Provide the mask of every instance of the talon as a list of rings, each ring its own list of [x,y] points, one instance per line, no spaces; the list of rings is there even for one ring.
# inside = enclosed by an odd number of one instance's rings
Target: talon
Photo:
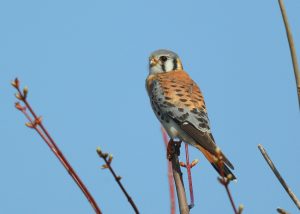
[[[167,158],[170,162],[174,153],[175,153],[174,142],[171,138],[167,146]]]
[[[182,141],[180,140],[173,143],[175,143],[175,151],[178,156],[180,156],[180,149]]]
[[[170,140],[167,147],[167,157],[170,162],[172,158],[172,157],[175,153],[175,151],[178,156],[180,155],[180,147],[182,142],[181,140],[177,141],[175,141],[171,139]]]

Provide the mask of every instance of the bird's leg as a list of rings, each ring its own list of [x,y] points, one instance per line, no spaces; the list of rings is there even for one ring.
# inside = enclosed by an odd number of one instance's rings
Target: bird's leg
[[[170,139],[168,144],[167,147],[167,158],[170,162],[171,160],[173,155],[175,151],[175,147],[174,144],[175,144],[173,140],[171,139]]]
[[[177,141],[175,141],[172,139],[170,139],[167,147],[167,157],[170,162],[174,153],[175,154],[176,153],[179,157],[180,153],[180,149],[181,143],[182,142],[181,140]]]
[[[180,156],[180,149],[182,141],[180,140],[176,141],[175,142],[175,151],[178,156]]]

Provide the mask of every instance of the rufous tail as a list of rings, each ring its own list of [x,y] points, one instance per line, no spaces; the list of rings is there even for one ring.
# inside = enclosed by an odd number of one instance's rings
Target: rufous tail
[[[199,146],[199,149],[204,155],[207,159],[212,165],[217,172],[218,172],[220,176],[229,177],[229,175],[231,175],[230,178],[232,180],[236,180],[236,177],[231,171],[224,161],[220,160],[219,160],[213,155],[206,150]],[[218,161],[222,161],[221,165],[220,163],[219,165]],[[222,152],[221,155],[223,155]]]

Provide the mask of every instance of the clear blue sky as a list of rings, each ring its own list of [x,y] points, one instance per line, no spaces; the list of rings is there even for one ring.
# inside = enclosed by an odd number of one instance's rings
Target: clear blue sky
[[[204,93],[213,132],[217,143],[235,166],[238,183],[230,185],[237,204],[242,203],[246,206],[244,213],[275,213],[276,207],[282,207],[294,214],[298,211],[268,167],[257,148],[258,143],[263,144],[286,180],[300,198],[299,170],[300,152],[299,136],[300,120],[293,73],[289,50],[282,19],[277,1],[225,1],[221,0],[205,1],[142,1],[138,0],[116,1],[89,0],[85,1],[27,1],[13,0],[0,2],[0,85],[1,115],[0,120],[1,136],[0,164],[1,168],[0,185],[0,213],[20,214],[93,213],[92,208],[68,174],[35,132],[24,126],[25,119],[14,107],[14,91],[9,82],[17,76],[22,83],[29,86],[29,99],[36,111],[43,116],[44,122],[62,150],[91,191],[104,213],[133,213],[131,208],[109,172],[99,169],[103,163],[95,153],[97,145],[114,155],[113,165],[142,213],[169,213],[169,195],[167,179],[166,154],[160,131],[160,126],[151,109],[144,85],[148,70],[148,55],[158,48],[168,48],[178,53],[182,59],[184,67],[198,84]],[[191,159],[200,158],[200,163],[193,170],[195,207],[190,213],[233,213],[224,189],[217,181],[217,174],[197,149],[191,149]],[[300,2],[296,0],[285,1],[299,56],[300,54]]]

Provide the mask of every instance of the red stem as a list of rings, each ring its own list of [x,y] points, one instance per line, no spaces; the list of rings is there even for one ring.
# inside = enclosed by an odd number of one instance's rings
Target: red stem
[[[238,212],[235,206],[233,198],[230,191],[229,186],[228,188],[229,183],[228,183],[224,185],[229,198],[235,214],[238,214]]]
[[[171,214],[175,214],[176,210],[175,201],[175,193],[173,179],[172,166],[170,161],[168,161],[168,175],[169,189],[170,193],[171,209]]]
[[[175,214],[176,210],[175,201],[175,193],[173,179],[173,175],[171,162],[167,160],[168,168],[168,180],[169,186],[170,198],[171,210],[171,214]],[[167,150],[168,142],[169,142],[167,134],[163,128],[161,128],[163,137],[163,140],[165,144]]]
[[[26,117],[33,125],[33,127],[38,133],[46,143],[52,151],[60,161],[73,179],[84,194],[97,214],[102,214],[102,213],[96,202],[90,193],[87,188],[81,180],[80,178],[69,163],[52,138],[46,129],[41,122],[37,124],[34,124],[34,122],[29,115],[25,110],[21,111],[24,113]],[[22,93],[19,88],[17,88],[18,92],[22,96],[22,100],[34,118],[34,120],[38,120],[37,116],[30,105],[22,94]],[[38,125],[42,130],[38,129]]]
[[[234,203],[234,201],[232,195],[230,191],[229,186],[230,181],[224,176],[223,164],[224,164],[223,160],[221,160],[221,157],[218,157],[218,163],[221,173],[221,183],[225,188],[230,201],[230,202],[235,214],[239,214]]]
[[[188,177],[189,187],[190,194],[190,198],[191,202],[189,206],[190,209],[194,207],[194,199],[193,188],[192,181],[191,170],[191,166],[189,160],[188,144],[185,144],[186,158],[186,165]]]

